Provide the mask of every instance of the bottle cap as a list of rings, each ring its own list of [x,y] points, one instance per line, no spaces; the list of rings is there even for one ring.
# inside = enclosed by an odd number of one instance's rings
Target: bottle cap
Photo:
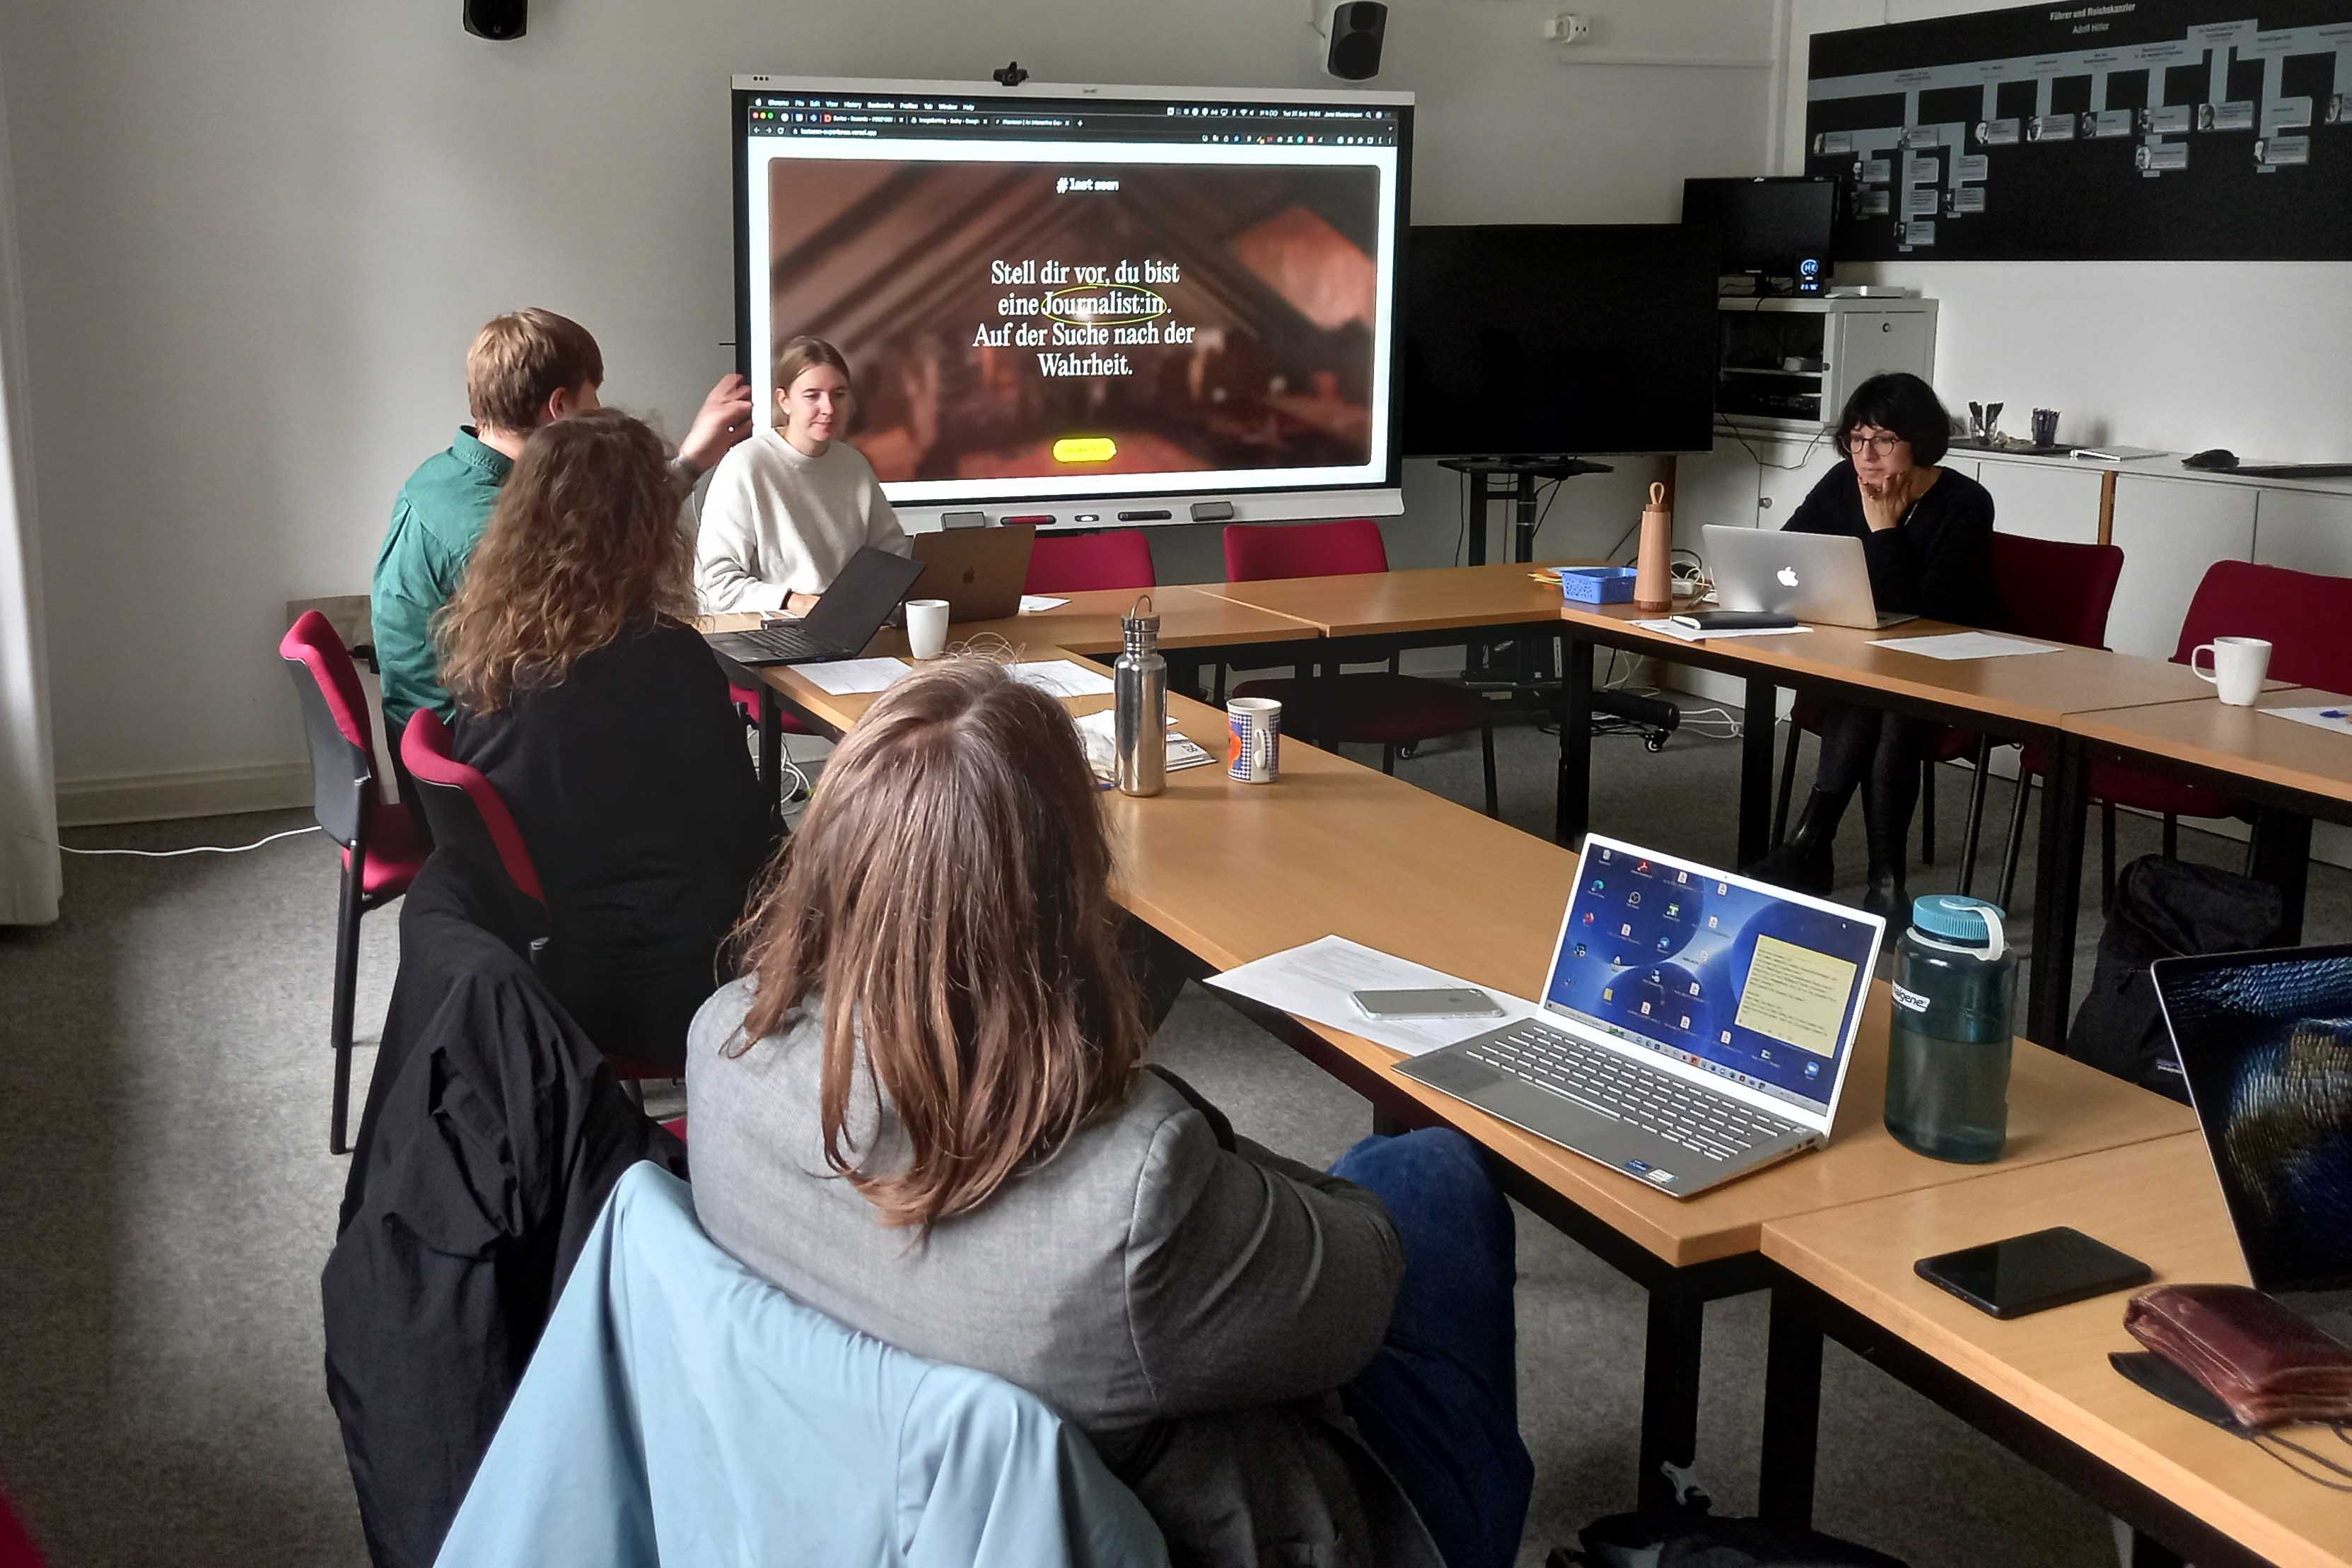
[[[1121,618],[1126,652],[1139,653],[1156,650],[1160,619],[1157,614],[1150,594],[1141,594],[1128,613]]]
[[[1911,923],[1920,933],[1941,940],[1990,947],[1996,946],[2003,915],[2000,907],[1986,901],[1952,894],[1929,894],[1915,898]]]

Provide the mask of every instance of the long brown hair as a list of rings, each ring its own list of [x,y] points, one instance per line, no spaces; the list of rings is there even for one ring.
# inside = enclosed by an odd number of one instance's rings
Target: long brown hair
[[[692,545],[677,518],[679,502],[659,439],[641,422],[615,410],[596,410],[543,425],[528,438],[457,591],[435,619],[443,681],[455,697],[478,713],[496,712],[523,688],[560,684],[576,659],[656,616],[681,618],[691,613]]]
[[[829,758],[814,798],[748,920],[757,993],[731,1053],[752,1050],[812,998],[824,1007],[821,1113],[826,1161],[876,1206],[886,1224],[923,1228],[976,1207],[1019,1171],[1051,1155],[1088,1116],[1122,1095],[1148,1040],[1138,988],[1118,947],[1119,915],[1108,893],[1113,860],[1093,777],[1073,722],[1058,703],[986,659],[961,658],[908,677],[874,704]],[[903,1170],[872,1173],[858,1166],[844,1128],[856,1075],[861,1069],[897,1115],[911,1155]]]

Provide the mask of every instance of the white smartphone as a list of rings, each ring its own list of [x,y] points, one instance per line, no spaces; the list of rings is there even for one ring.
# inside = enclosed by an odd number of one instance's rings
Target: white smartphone
[[[1506,1010],[1486,993],[1474,988],[1427,988],[1357,990],[1351,993],[1352,1004],[1368,1018],[1382,1021],[1404,1021],[1431,1019],[1501,1017]]]

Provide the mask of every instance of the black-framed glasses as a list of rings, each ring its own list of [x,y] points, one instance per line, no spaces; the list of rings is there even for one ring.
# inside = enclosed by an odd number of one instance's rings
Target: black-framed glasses
[[[1906,439],[1895,434],[1883,434],[1867,436],[1853,433],[1843,438],[1842,448],[1849,456],[1860,456],[1865,449],[1882,457],[1890,455],[1897,447],[1907,444]]]

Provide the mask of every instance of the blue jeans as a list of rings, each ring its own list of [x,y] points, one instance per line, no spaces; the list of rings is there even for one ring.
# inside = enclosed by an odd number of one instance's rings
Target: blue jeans
[[[1449,1568],[1510,1568],[1519,1547],[1532,1490],[1532,1462],[1519,1435],[1516,1411],[1515,1243],[1512,1214],[1471,1141],[1450,1129],[1422,1129],[1401,1136],[1367,1138],[1344,1154],[1330,1171],[1379,1195],[1402,1239],[1405,1272],[1384,1344],[1366,1369],[1339,1391],[1345,1406],[1363,1437],[1410,1498]]]

